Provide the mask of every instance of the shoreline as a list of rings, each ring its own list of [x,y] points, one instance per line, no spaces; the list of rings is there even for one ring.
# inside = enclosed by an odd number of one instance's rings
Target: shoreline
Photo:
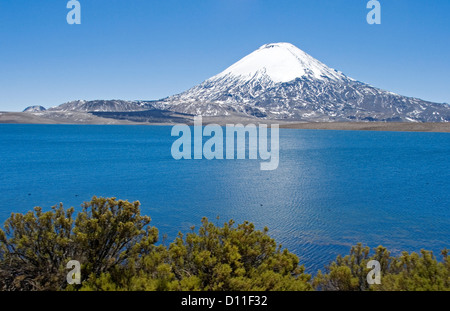
[[[273,120],[247,119],[235,118],[204,117],[203,125],[212,124],[212,123],[224,126],[228,123],[237,124],[247,124],[251,123],[256,124],[278,124],[281,129],[332,130],[359,131],[381,131],[404,132],[427,132],[450,133],[450,123],[430,123],[398,122],[303,122],[295,121]],[[69,115],[65,119],[61,115],[56,118],[51,118],[41,115],[29,113],[17,112],[0,112],[0,124],[16,124],[77,125],[131,125],[154,126],[172,126],[181,123],[167,122],[135,122],[127,120],[123,120],[104,118],[93,116],[89,114],[81,114],[76,116],[79,118],[73,118],[73,115]],[[187,124],[193,124],[187,120]]]
[[[359,131],[382,131],[405,132],[427,132],[450,133],[450,123],[417,123],[395,122],[390,123],[386,122],[339,122],[297,123],[293,123],[280,125],[280,128],[298,129],[325,130],[336,130]]]

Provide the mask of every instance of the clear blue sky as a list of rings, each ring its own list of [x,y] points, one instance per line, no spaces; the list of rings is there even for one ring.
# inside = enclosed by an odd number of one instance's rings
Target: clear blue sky
[[[216,74],[265,43],[276,42],[290,42],[326,64],[356,79],[393,92],[437,102],[450,102],[450,0],[380,0],[382,7],[382,25],[370,25],[366,24],[367,0],[116,0],[79,0],[82,7],[82,25],[70,25],[66,24],[67,0],[0,0],[0,110],[19,111],[30,105],[54,106],[74,99],[140,99],[144,100],[157,99],[181,92]]]

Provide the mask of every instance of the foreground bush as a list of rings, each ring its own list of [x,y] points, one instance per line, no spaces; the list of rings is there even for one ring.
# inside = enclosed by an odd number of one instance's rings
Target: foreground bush
[[[193,231],[185,236],[180,234],[169,247],[157,246],[158,230],[149,226],[150,218],[140,215],[139,203],[94,197],[91,202],[85,203],[81,211],[74,220],[74,208],[66,210],[61,205],[44,214],[40,207],[26,214],[13,214],[6,222],[4,231],[0,229],[0,288],[4,290],[58,290],[62,289],[101,290],[308,290],[313,288],[308,282],[310,278],[299,265],[298,257],[281,248],[267,234],[267,228],[263,231],[255,230],[254,225],[247,222],[237,226],[231,221],[219,228],[204,218],[197,234]],[[66,278],[67,273],[66,264],[72,259],[80,261],[83,280],[81,285],[67,285]]]
[[[131,203],[113,198],[95,198],[84,204],[82,210],[74,217],[74,208],[65,209],[62,205],[53,207],[51,211],[44,212],[38,207],[26,214],[12,214],[0,232],[0,290],[188,290],[229,291],[276,290],[280,291],[327,290],[353,291],[380,290],[450,290],[450,258],[446,249],[442,253],[443,261],[438,261],[432,252],[422,250],[420,254],[404,252],[395,258],[386,248],[380,246],[373,250],[360,244],[352,247],[350,254],[344,257],[340,256],[312,279],[299,264],[297,256],[281,248],[268,234],[267,227],[262,231],[256,230],[253,224],[246,222],[236,225],[232,220],[219,227],[204,218],[198,230],[194,228],[186,235],[180,234],[169,246],[157,245],[158,230],[150,225],[150,217],[140,215],[140,202]],[[71,259],[81,262],[82,283],[78,285],[68,285],[66,279],[68,272],[66,265]],[[369,285],[366,279],[370,270],[366,265],[371,259],[380,262],[382,281],[380,285]]]
[[[5,224],[5,230],[0,230],[0,288],[4,290],[56,290],[63,289],[67,286],[66,277],[67,273],[66,264],[73,259],[81,262],[83,275],[98,275],[115,270],[117,266],[125,265],[129,260],[133,261],[141,254],[151,252],[157,239],[158,233],[156,229],[148,226],[150,218],[146,216],[141,216],[139,202],[131,203],[119,200],[94,197],[91,202],[84,203],[82,211],[73,219],[74,209],[65,210],[62,205],[44,213],[40,207],[36,207],[33,212],[25,214],[12,214]]]
[[[321,290],[358,291],[370,290],[379,291],[437,291],[450,290],[450,258],[447,250],[442,250],[443,261],[439,262],[431,251],[422,250],[420,254],[404,252],[398,257],[391,256],[390,252],[385,248],[381,246],[377,247],[371,256],[369,247],[363,247],[361,243],[351,248],[350,254],[344,257],[340,256],[326,268],[326,273],[319,272],[313,282],[316,289]],[[380,263],[381,271],[381,284],[377,284],[369,285],[367,281],[367,274],[371,269],[367,269],[367,263],[372,260],[376,260]]]

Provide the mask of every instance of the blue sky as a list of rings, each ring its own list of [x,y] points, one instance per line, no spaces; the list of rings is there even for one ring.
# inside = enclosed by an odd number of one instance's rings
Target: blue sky
[[[79,0],[82,8],[82,25],[70,25],[66,24],[67,0],[0,0],[0,111],[20,111],[30,105],[55,106],[74,99],[112,99],[143,100],[158,99],[181,92],[216,74],[265,43],[278,42],[290,42],[326,64],[356,79],[386,90],[431,101],[450,103],[450,18],[450,0],[380,0],[382,7],[382,25],[370,25],[366,24],[366,0],[116,0]]]

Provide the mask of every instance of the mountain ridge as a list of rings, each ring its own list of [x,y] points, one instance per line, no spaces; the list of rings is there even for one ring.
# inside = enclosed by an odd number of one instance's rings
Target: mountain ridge
[[[421,99],[404,96],[380,89],[349,77],[343,73],[331,68],[290,43],[282,42],[266,44],[230,66],[221,72],[184,92],[157,101],[122,101],[118,100],[74,101],[49,109],[49,111],[76,111],[89,113],[114,112],[121,118],[120,114],[132,111],[168,111],[184,115],[201,115],[207,117],[234,117],[267,120],[278,120],[312,122],[343,122],[366,121],[399,122],[450,122],[450,105],[430,102]]]

